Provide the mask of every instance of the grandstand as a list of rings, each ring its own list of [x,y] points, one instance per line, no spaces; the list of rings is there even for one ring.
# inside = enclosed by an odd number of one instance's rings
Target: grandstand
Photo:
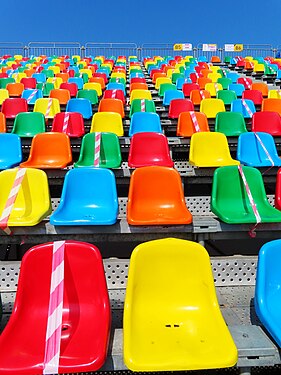
[[[31,43],[0,43],[0,267],[1,271],[0,286],[2,313],[0,343],[0,375],[129,372],[165,373],[211,370],[207,373],[238,373],[246,375],[260,370],[266,373],[279,370],[281,337],[279,292],[280,288],[281,168],[280,148],[281,142],[281,61],[278,47],[267,45],[222,46],[201,44],[194,46],[163,44],[107,43]]]

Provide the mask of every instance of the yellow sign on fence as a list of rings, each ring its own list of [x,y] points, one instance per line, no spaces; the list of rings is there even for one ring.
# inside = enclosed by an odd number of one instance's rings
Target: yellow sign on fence
[[[239,51],[243,51],[243,44],[235,44],[234,47],[234,51],[238,52]]]
[[[173,49],[175,51],[182,51],[183,49],[183,45],[178,43],[176,44],[174,44]]]

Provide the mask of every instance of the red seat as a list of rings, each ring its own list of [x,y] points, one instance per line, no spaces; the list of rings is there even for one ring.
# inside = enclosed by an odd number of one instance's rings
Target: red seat
[[[84,122],[82,114],[77,112],[66,112],[69,116],[69,118],[66,131],[65,132],[69,137],[80,137],[84,135],[85,133],[84,126]],[[55,115],[53,120],[52,127],[52,132],[64,132],[63,130],[64,121],[66,117],[66,113],[64,112],[60,112]]]
[[[130,83],[146,83],[146,79],[142,77],[133,77],[130,79]]]
[[[61,89],[65,89],[69,90],[71,98],[72,97],[76,97],[78,90],[77,84],[75,83],[70,83],[66,82],[68,83],[61,83],[60,88]]]
[[[202,79],[203,75],[201,73],[193,72],[191,73],[190,74],[190,78],[192,82],[193,83],[197,83],[198,79],[199,78],[201,77]]]
[[[190,97],[190,94],[192,90],[200,89],[199,84],[195,83],[184,83],[182,89],[183,93],[185,97]]]
[[[254,90],[251,89],[243,91],[242,95],[242,99],[249,99],[253,101],[255,105],[261,105],[263,100],[263,97],[261,91],[258,90]]]
[[[8,98],[6,99],[5,99],[2,105],[2,111],[4,114],[6,118],[15,118],[18,113],[23,112],[28,112],[28,109],[27,100],[23,98]]]
[[[118,99],[122,101],[125,106],[126,101],[123,90],[119,89],[115,89],[117,90],[105,90],[103,97],[105,99]]]
[[[105,84],[109,83],[108,82],[108,81],[107,77],[105,73],[95,73],[97,72],[93,73],[93,77],[100,77],[104,79]]]
[[[64,282],[62,328],[60,344],[59,373],[89,372],[98,370],[105,363],[110,329],[110,305],[101,255],[97,247],[88,243],[72,241],[66,241],[64,255]],[[0,375],[33,375],[43,373],[45,346],[51,284],[53,243],[47,243],[32,247],[24,256],[22,261],[15,304],[11,317],[0,338]]]
[[[182,112],[194,111],[194,106],[191,100],[187,99],[172,99],[169,106],[169,110],[168,117],[173,119],[177,119]]]
[[[253,114],[252,121],[252,131],[255,132],[266,132],[274,136],[281,136],[281,118],[278,112],[263,111],[265,112],[257,112]]]
[[[248,78],[244,77],[240,77],[237,79],[237,83],[243,84],[245,88],[246,89],[250,89],[252,84],[252,79],[247,77]]]
[[[37,83],[35,78],[29,77],[23,77],[20,82],[24,85],[24,89],[36,89],[36,83]]]
[[[275,197],[275,208],[278,208],[276,209],[281,210],[281,168],[279,168],[277,173],[276,180]]]
[[[144,132],[140,132],[142,133],[137,133],[132,136],[131,141],[129,153],[128,162],[129,167],[135,168],[154,165],[162,166],[173,167],[173,162],[170,155],[168,143],[167,138],[162,133]],[[149,147],[146,146],[149,145]]]

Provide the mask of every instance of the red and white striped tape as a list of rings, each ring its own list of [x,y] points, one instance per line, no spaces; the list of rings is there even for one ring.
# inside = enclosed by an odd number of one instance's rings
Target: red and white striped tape
[[[27,99],[27,100],[28,105],[37,93],[39,91],[36,89],[34,90],[33,91],[29,96]]]
[[[191,119],[194,126],[196,132],[200,132],[201,131],[200,128],[199,124],[194,111],[190,111],[189,114],[190,112]]]
[[[244,82],[249,90],[250,88],[251,90],[251,86],[249,82],[246,78],[243,78]]]
[[[259,136],[255,131],[254,134],[261,146],[265,153],[266,153],[267,157],[269,160],[272,166],[274,166],[274,162],[267,149]]]
[[[250,117],[254,116],[253,115],[253,113],[245,100],[246,99],[242,99],[242,104],[245,109]]]
[[[214,83],[214,85],[216,93],[218,93],[219,89],[219,87],[217,83]]]
[[[279,89],[277,90],[276,90],[279,98],[281,98],[281,90]]]
[[[145,99],[141,99],[141,112],[145,112]]]
[[[3,211],[0,218],[0,227],[6,234],[11,235],[12,233],[9,227],[8,226],[8,221],[18,194],[24,177],[26,172],[26,168],[19,168],[17,171],[16,176],[11,189],[7,200]]]
[[[65,241],[57,241],[53,243],[52,264],[52,270],[50,288],[50,295],[48,311],[48,317],[45,342],[45,348],[43,373],[44,375],[57,374],[59,369],[60,346],[61,339],[63,308],[64,280],[64,263]]]
[[[205,99],[206,98],[203,90],[201,90],[199,91],[201,99]]]
[[[65,133],[67,133],[68,127],[69,122],[70,114],[69,112],[65,112],[64,117],[62,132]]]
[[[100,163],[100,158],[101,140],[101,132],[96,132],[95,135],[95,144],[94,165],[95,167],[99,167]]]
[[[113,89],[112,92],[112,98],[116,99],[114,98],[116,98],[117,90],[118,89]]]
[[[50,98],[49,97],[48,102],[47,108],[45,116],[46,118],[49,117],[51,109],[52,103],[52,98]]]

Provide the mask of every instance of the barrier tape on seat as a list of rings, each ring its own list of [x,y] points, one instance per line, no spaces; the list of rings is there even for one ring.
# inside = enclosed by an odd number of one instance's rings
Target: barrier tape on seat
[[[192,121],[196,132],[200,132],[201,131],[200,128],[199,124],[194,111],[190,111],[189,114],[190,112],[191,119]]]
[[[145,99],[141,99],[141,112],[145,112]]]
[[[249,116],[252,117],[253,115],[253,113],[246,102],[245,99],[242,99],[242,104],[243,106],[246,110]]]
[[[201,99],[205,99],[206,98],[203,90],[201,90],[199,91]]]
[[[49,97],[48,102],[47,108],[45,116],[47,118],[50,114],[52,103],[52,98],[50,98]]]
[[[26,168],[19,168],[17,171],[16,176],[11,189],[9,195],[2,213],[0,219],[0,227],[7,235],[11,235],[12,233],[9,227],[8,226],[8,221],[15,202],[18,195],[19,191],[21,185],[26,172]]]
[[[62,326],[63,304],[64,282],[64,263],[65,241],[57,241],[53,243],[52,266],[52,270],[50,288],[50,295],[48,311],[48,317],[45,342],[45,348],[43,374],[46,375],[57,374],[59,369],[60,346]]]
[[[267,156],[272,166],[274,166],[274,162],[265,146],[258,134],[255,131],[254,134],[260,144]]]
[[[117,89],[113,89],[112,92],[112,98],[115,99],[116,97]]]
[[[216,93],[218,93],[219,89],[219,87],[217,83],[214,84],[214,85]]]
[[[70,114],[69,112],[65,112],[64,114],[64,118],[62,131],[63,133],[67,133],[68,127],[69,122]]]
[[[27,99],[27,100],[28,105],[37,93],[38,91],[36,88],[29,96]]]
[[[248,89],[251,89],[251,86],[249,82],[246,78],[243,78],[244,81]]]
[[[35,70],[36,73],[39,72],[41,65],[38,65]]]
[[[279,97],[280,99],[281,97],[281,90],[279,89],[277,90],[276,90]]]
[[[238,170],[239,172],[245,187],[246,192],[249,199],[250,204],[256,219],[256,223],[249,233],[251,237],[255,237],[255,230],[258,224],[261,223],[261,218],[255,203],[251,192],[247,181],[241,165],[238,165]]]
[[[224,75],[226,78],[227,74],[225,70],[222,70],[223,75]]]
[[[101,132],[96,132],[95,135],[95,148],[94,161],[94,165],[95,167],[99,167],[100,163],[100,152],[101,136]]]

